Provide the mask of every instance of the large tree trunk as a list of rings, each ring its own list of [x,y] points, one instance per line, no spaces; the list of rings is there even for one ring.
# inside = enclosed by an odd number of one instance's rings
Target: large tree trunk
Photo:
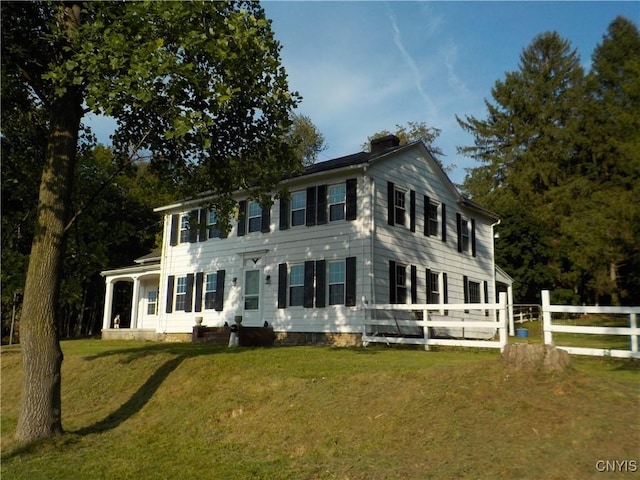
[[[82,97],[78,89],[70,89],[52,106],[51,128],[46,161],[41,180],[36,227],[26,280],[21,325],[21,340],[23,359],[23,378],[21,411],[15,435],[17,439],[26,442],[61,434],[61,367],[63,357],[59,342],[58,318],[60,284],[65,251],[65,229],[69,216],[79,126],[82,115]]]

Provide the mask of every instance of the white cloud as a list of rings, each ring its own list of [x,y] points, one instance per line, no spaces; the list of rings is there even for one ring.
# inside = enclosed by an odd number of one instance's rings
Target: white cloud
[[[437,117],[437,109],[433,100],[425,91],[422,84],[423,80],[422,75],[415,60],[404,46],[401,33],[394,15],[390,12],[389,17],[393,31],[393,39],[404,60],[412,75],[416,89],[423,101],[427,110],[429,117]]]

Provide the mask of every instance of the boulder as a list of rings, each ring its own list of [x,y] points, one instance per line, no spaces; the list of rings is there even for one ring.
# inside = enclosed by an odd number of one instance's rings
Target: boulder
[[[515,370],[532,372],[541,370],[543,371],[562,372],[567,370],[570,365],[570,359],[569,355],[565,350],[559,349],[554,346],[550,345],[523,343],[508,344],[502,353],[501,357],[506,366]]]

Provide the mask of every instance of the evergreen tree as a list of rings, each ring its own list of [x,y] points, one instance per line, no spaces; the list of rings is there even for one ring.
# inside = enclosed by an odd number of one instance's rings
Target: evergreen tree
[[[512,249],[519,244],[520,230],[516,229],[526,218],[527,226],[526,242],[521,245],[522,257],[519,262],[514,258],[503,267],[515,278],[526,278],[527,282],[516,291],[516,298],[523,302],[535,301],[541,288],[549,288],[550,271],[561,268],[558,258],[549,251],[553,243],[557,242],[555,225],[557,219],[548,199],[551,192],[565,181],[565,168],[572,163],[574,154],[573,133],[577,122],[584,75],[577,52],[555,32],[538,35],[520,56],[520,70],[506,73],[506,79],[497,81],[491,92],[495,103],[485,102],[488,112],[486,120],[468,116],[457,119],[463,129],[473,134],[475,146],[460,147],[458,152],[480,161],[482,165],[469,171],[462,189],[477,201],[502,215],[503,221],[497,246],[498,260],[502,248]],[[543,256],[526,254],[535,251],[548,253]]]
[[[561,229],[562,237],[569,240],[576,247],[567,250],[571,263],[586,276],[584,295],[597,302],[630,303],[640,301],[640,284],[632,272],[640,269],[640,167],[640,35],[636,26],[626,18],[618,17],[609,25],[607,33],[592,54],[592,68],[587,78],[587,93],[583,106],[584,112],[581,118],[581,135],[575,136],[578,141],[575,168],[570,172],[571,178],[561,191],[559,202],[566,213]]]

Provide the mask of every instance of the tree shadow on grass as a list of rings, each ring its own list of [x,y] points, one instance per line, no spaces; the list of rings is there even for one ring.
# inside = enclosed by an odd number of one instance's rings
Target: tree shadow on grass
[[[102,432],[113,429],[117,427],[137,413],[145,406],[166,379],[187,357],[185,356],[179,356],[169,360],[159,367],[136,392],[132,395],[130,399],[123,404],[116,410],[108,415],[103,419],[94,424],[71,433],[83,436]]]

